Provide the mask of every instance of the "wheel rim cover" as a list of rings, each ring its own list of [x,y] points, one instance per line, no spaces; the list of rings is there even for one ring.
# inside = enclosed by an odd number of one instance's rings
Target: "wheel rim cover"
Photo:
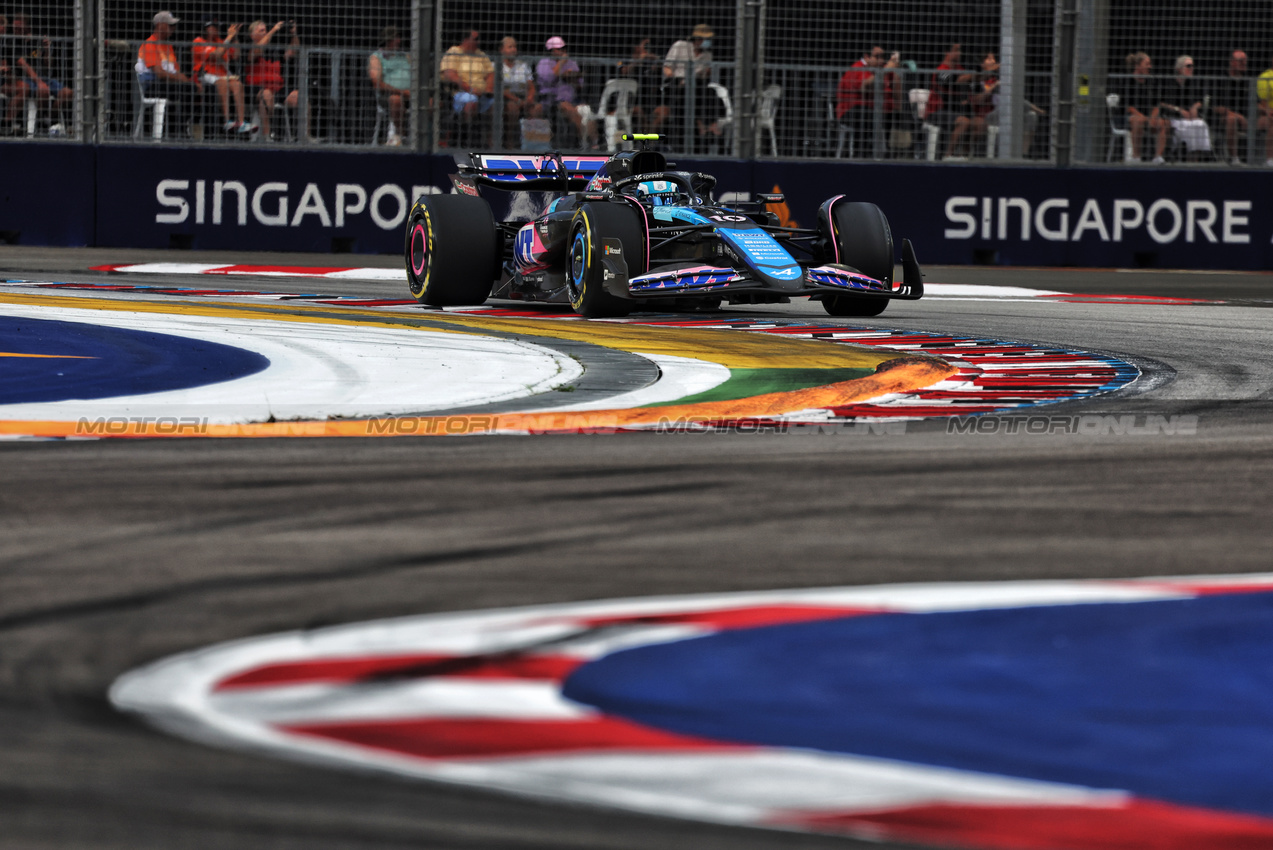
[[[412,230],[411,243],[411,268],[416,278],[423,277],[427,263],[427,239],[424,228],[423,223],[417,222]]]
[[[577,297],[583,292],[586,255],[586,248],[585,235],[581,229],[576,235],[571,247],[570,260],[571,269],[570,280],[572,294]]]

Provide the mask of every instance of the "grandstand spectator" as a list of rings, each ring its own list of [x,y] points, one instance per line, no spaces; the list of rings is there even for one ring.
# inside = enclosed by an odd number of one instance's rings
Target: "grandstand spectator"
[[[684,128],[687,118],[687,92],[693,79],[695,129],[697,138],[702,139],[711,136],[719,138],[723,132],[722,120],[724,112],[722,104],[709,87],[713,58],[710,49],[714,32],[708,24],[700,23],[693,28],[690,38],[676,41],[666,54],[663,67],[665,86],[665,102],[677,132]]]
[[[7,37],[8,21],[6,16],[0,14],[0,93],[7,98],[3,123],[0,127],[0,135],[16,135],[22,132],[21,126],[18,122],[24,105],[27,86],[18,79],[14,71],[16,67],[16,58],[10,41]]]
[[[194,97],[203,93],[203,86],[197,78],[193,79],[181,72],[171,40],[175,25],[180,21],[168,11],[162,11],[153,16],[153,32],[139,49],[135,69],[145,96],[167,99],[169,106],[169,126],[183,127],[193,114]]]
[[[969,147],[970,155],[975,155],[982,150],[982,142],[985,137],[987,127],[998,122],[997,110],[1000,66],[995,52],[989,52],[984,56],[980,66],[981,70],[969,84],[969,111],[967,129],[969,136]]]
[[[253,45],[249,53],[249,65],[246,77],[247,84],[252,87],[255,94],[260,131],[265,138],[274,139],[271,127],[271,119],[279,93],[288,86],[282,68],[283,60],[289,60],[295,57],[295,47],[300,46],[296,22],[290,22],[289,30],[291,38],[288,48],[280,55],[277,48],[271,46],[272,39],[286,24],[282,20],[269,28],[263,20],[256,20],[249,26],[249,37]],[[287,108],[296,109],[299,99],[299,91],[294,89],[286,95],[284,103]]]
[[[960,64],[961,54],[961,44],[955,43],[950,46],[932,77],[925,121],[939,127],[947,134],[946,157],[953,157],[957,146],[971,124],[970,98],[975,92],[975,74],[966,71]]]
[[[657,55],[649,50],[650,38],[642,37],[635,45],[629,57],[620,63],[619,72],[622,77],[635,80],[639,85],[632,111],[635,132],[658,133],[670,110],[663,102],[663,80],[661,67],[662,61]]]
[[[1183,145],[1189,154],[1211,151],[1209,132],[1206,124],[1201,117],[1207,98],[1200,81],[1194,77],[1194,62],[1191,56],[1183,55],[1176,58],[1174,77],[1162,85],[1160,93],[1160,105],[1164,114],[1171,117],[1167,119],[1172,127],[1179,144]]]
[[[872,134],[874,111],[874,86],[877,68],[885,66],[884,49],[876,44],[841,76],[837,89],[836,116],[838,122],[852,132],[855,151],[858,155],[865,155],[871,146],[867,143]]]
[[[372,53],[368,60],[368,75],[381,107],[387,107],[390,124],[386,134],[386,144],[392,146],[400,145],[405,126],[404,121],[404,110],[409,106],[412,69],[410,55],[401,49],[401,38],[396,27],[386,26],[381,33],[380,49]]]
[[[1139,161],[1143,138],[1147,129],[1155,136],[1154,163],[1162,163],[1170,124],[1160,115],[1160,96],[1158,82],[1152,77],[1152,59],[1142,51],[1128,55],[1124,61],[1131,77],[1127,79],[1120,95],[1122,105],[1126,111],[1127,126],[1130,130],[1133,149],[1133,161]]]
[[[982,73],[979,83],[980,90],[972,96],[971,101],[973,108],[973,131],[978,140],[988,127],[998,127],[1000,123],[999,76],[1000,67],[995,54],[992,52],[987,54],[982,63]],[[1045,111],[1029,101],[1024,101],[1022,132],[1022,155],[1028,155],[1032,148],[1039,120],[1046,115]]]
[[[229,72],[228,67],[237,59],[238,49],[226,46],[236,40],[240,26],[236,23],[229,25],[226,36],[222,39],[218,19],[209,17],[204,23],[204,34],[194,40],[192,49],[194,77],[205,85],[214,87],[220,103],[225,132],[250,133],[251,127],[244,120],[244,103],[242,83],[239,77]],[[231,118],[230,105],[231,97],[234,103],[235,117]]]
[[[1273,66],[1260,74],[1257,80],[1258,109],[1259,113],[1257,129],[1265,134],[1266,144],[1266,166],[1273,167]]]
[[[471,134],[478,117],[489,112],[493,102],[494,65],[480,47],[480,31],[470,28],[463,40],[446,51],[440,63],[440,69],[443,81],[451,93],[453,115],[459,125],[461,136],[457,143],[463,145]]]
[[[536,78],[538,85],[540,102],[545,114],[556,128],[559,119],[567,120],[574,129],[581,144],[587,144],[583,120],[575,104],[581,72],[579,65],[569,57],[564,40],[557,35],[546,40],[545,47],[550,55],[540,60],[536,67]]]
[[[518,45],[515,37],[507,36],[502,39],[500,48],[501,60],[500,67],[504,104],[504,125],[505,147],[517,148],[520,134],[520,121],[524,118],[534,119],[542,116],[542,108],[536,98],[534,75],[527,62],[518,57]]]
[[[1225,78],[1215,84],[1209,114],[1212,132],[1222,135],[1229,160],[1234,165],[1243,164],[1238,147],[1240,138],[1246,133],[1248,125],[1247,108],[1252,80],[1247,76],[1248,58],[1244,51],[1237,49],[1230,53]]]
[[[12,73],[27,86],[26,96],[42,106],[47,105],[56,111],[56,117],[50,116],[50,133],[57,136],[63,133],[63,112],[73,98],[73,90],[54,77],[53,72],[52,45],[50,37],[29,34],[26,17],[23,13],[16,13],[10,19],[13,65]]]

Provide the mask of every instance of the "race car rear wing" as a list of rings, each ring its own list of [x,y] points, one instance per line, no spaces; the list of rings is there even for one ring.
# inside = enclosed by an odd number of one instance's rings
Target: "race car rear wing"
[[[459,173],[451,176],[452,182],[460,193],[475,195],[482,186],[508,191],[560,191],[564,192],[583,191],[609,157],[603,156],[588,156],[570,155],[565,157],[557,151],[542,155],[490,154],[470,153],[471,165],[461,165]]]

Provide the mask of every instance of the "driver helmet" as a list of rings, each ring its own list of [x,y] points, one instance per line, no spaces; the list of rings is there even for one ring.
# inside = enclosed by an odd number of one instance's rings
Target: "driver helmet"
[[[665,180],[647,180],[638,183],[637,190],[638,196],[650,200],[654,206],[673,205],[680,202],[683,194],[681,188],[676,183]]]

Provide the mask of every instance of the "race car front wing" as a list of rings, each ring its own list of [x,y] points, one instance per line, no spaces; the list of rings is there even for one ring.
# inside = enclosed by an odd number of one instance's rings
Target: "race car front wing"
[[[626,294],[630,297],[661,297],[769,289],[769,285],[754,278],[745,270],[705,265],[694,265],[672,268],[663,268],[630,278],[619,256],[607,260],[606,281],[609,291],[621,290],[626,281]],[[890,289],[885,282],[865,275],[847,266],[829,263],[804,269],[804,286],[794,291],[784,289],[784,295],[855,294],[886,297],[903,300],[917,300],[923,296],[922,274],[912,246],[908,238],[902,241],[903,284],[895,289]]]

